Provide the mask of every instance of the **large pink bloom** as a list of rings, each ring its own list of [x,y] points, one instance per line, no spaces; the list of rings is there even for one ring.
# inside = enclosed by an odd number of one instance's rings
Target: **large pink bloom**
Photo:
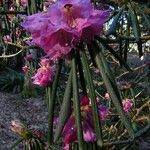
[[[81,109],[82,121],[83,135],[84,141],[89,142],[97,141],[96,140],[96,135],[94,129],[93,119],[92,114],[92,110],[89,101],[88,97],[84,96],[82,97],[81,98],[80,103]],[[65,146],[65,149],[67,150],[67,145],[76,141],[77,141],[77,132],[75,122],[75,118],[73,113],[72,113],[65,125],[65,126],[62,133],[63,134],[63,138]],[[98,106],[99,110],[99,114],[102,120],[105,120],[108,115],[109,112],[107,107],[102,105],[100,105]]]
[[[70,52],[71,48],[75,46],[80,40],[85,40],[89,42],[89,41],[93,39],[94,35],[98,34],[102,31],[102,27],[109,13],[106,11],[99,10],[95,10],[90,0],[57,0],[57,2],[49,6],[48,11],[32,15],[32,16],[27,17],[25,22],[21,25],[32,34],[33,42],[34,42],[42,48],[44,49],[44,50],[51,58],[56,59],[62,57]],[[62,48],[62,53],[61,51]]]

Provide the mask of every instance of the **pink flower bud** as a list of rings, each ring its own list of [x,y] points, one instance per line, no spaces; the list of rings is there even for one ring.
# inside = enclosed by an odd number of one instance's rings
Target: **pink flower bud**
[[[127,98],[123,100],[122,103],[124,111],[127,113],[132,110],[133,106],[133,101],[131,99],[127,99]]]
[[[28,72],[29,68],[28,66],[24,66],[23,68],[22,66],[22,70],[24,73]]]
[[[33,60],[33,56],[30,54],[28,54],[25,58],[25,60],[30,61],[32,61]]]
[[[28,131],[26,127],[18,120],[13,120],[12,122],[11,120],[11,124],[10,128],[13,132],[18,134],[22,136],[24,134]]]
[[[104,99],[105,98],[107,100],[109,100],[111,98],[109,93],[105,93]]]

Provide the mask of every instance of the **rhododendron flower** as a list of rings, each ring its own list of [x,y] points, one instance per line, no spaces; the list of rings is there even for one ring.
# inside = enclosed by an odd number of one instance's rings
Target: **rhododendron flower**
[[[84,141],[89,142],[97,141],[96,140],[96,134],[94,130],[94,126],[92,114],[92,109],[90,105],[90,101],[88,97],[84,96],[82,98],[81,96],[80,105],[81,109],[82,123],[83,135]],[[76,141],[77,141],[77,131],[76,127],[74,114],[72,113],[65,125],[62,133],[63,137],[63,140],[65,144],[65,150],[67,150],[68,146],[68,144],[72,143]],[[99,114],[101,119],[104,120],[105,120],[108,115],[108,109],[107,107],[102,105],[98,105]]]
[[[34,42],[42,48],[44,49],[44,51],[50,56],[51,54],[53,58],[62,57],[70,52],[71,48],[75,46],[80,40],[84,40],[89,41],[93,39],[94,35],[98,34],[102,31],[102,27],[107,18],[109,14],[108,11],[96,10],[94,8],[90,0],[57,0],[54,4],[50,5],[47,12],[38,13],[27,17],[25,22],[21,25],[32,34],[33,42]],[[60,52],[60,47],[62,50],[62,52]]]
[[[22,67],[22,71],[25,73],[28,72],[29,68],[29,67],[25,65],[25,66]]]
[[[31,32],[32,36],[33,42],[42,48],[43,48],[46,53],[48,53],[52,48],[58,44],[59,45],[62,47],[66,48],[66,52],[68,49],[69,46],[69,52],[72,46],[73,48],[73,43],[75,43],[77,38],[77,36],[72,33],[72,31],[69,26],[63,24],[63,23],[60,19],[57,25],[50,21],[50,15],[48,12],[44,12],[42,13],[35,14],[33,15],[28,17],[26,22],[23,24],[22,25],[25,29]]]
[[[43,67],[41,67],[38,69],[36,74],[34,74],[36,75],[32,77],[33,81],[33,84],[36,84],[43,87],[47,86],[50,82],[52,82],[54,74],[54,68],[49,66],[50,67],[41,66]]]
[[[132,110],[133,106],[133,101],[130,99],[124,99],[122,102],[123,108],[126,113]]]

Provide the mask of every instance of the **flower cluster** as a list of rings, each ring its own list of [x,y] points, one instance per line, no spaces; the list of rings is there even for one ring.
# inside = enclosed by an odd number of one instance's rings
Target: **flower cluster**
[[[21,25],[32,34],[33,42],[37,44],[39,46],[44,49],[45,53],[53,60],[58,60],[56,59],[62,58],[67,55],[76,44],[82,40],[89,42],[93,39],[95,34],[96,35],[98,34],[102,31],[102,27],[107,18],[109,14],[109,11],[95,10],[90,0],[59,0],[54,3],[55,4],[50,5],[47,11],[39,13],[26,17],[26,21]]]
[[[41,60],[41,67],[38,69],[36,74],[32,77],[33,81],[33,83],[43,87],[47,86],[53,79],[54,73],[54,67],[50,65],[49,61],[50,60],[45,58]]]
[[[94,130],[94,126],[92,113],[92,109],[91,107],[89,98],[85,96],[82,96],[80,100],[80,105],[82,120],[83,136],[85,141],[88,142],[92,142],[96,140],[96,134]],[[72,113],[69,118],[65,125],[65,126],[62,133],[63,134],[63,138],[65,145],[66,150],[68,146],[67,145],[73,142],[77,141],[77,132],[75,122],[75,118],[73,113]],[[109,113],[109,111],[107,107],[103,105],[98,105],[99,117],[102,119],[100,120],[105,120],[107,117]]]

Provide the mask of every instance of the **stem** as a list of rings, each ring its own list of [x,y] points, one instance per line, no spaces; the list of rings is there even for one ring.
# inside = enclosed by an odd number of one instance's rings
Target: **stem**
[[[51,91],[52,91],[52,87],[50,86],[48,87],[47,88],[47,96],[48,94],[47,99],[48,113],[48,141],[50,145],[52,139],[51,138],[51,134],[52,136],[51,131],[51,123],[53,123],[49,121],[51,121],[50,118],[51,115],[50,112],[51,114],[50,110],[50,106],[52,98]]]
[[[27,14],[27,12],[23,11],[0,11],[0,15],[12,14],[16,15],[15,14],[17,15],[18,14]]]

